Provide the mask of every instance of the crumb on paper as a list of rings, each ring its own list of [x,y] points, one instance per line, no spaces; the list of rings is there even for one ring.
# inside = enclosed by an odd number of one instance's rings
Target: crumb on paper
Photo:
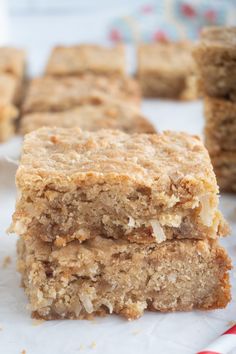
[[[26,350],[22,350],[21,353],[22,354],[26,354]]]
[[[232,320],[228,322],[228,326],[232,326],[236,325],[236,321]]]
[[[5,256],[2,263],[2,267],[4,268],[7,268],[8,266],[11,262],[12,261],[10,256],[6,256],[6,258]]]
[[[45,322],[45,320],[41,319],[35,319],[32,321],[32,325],[34,326],[38,326]]]
[[[90,346],[91,349],[95,349],[97,345],[95,341],[93,341]]]
[[[84,349],[84,345],[82,343],[79,347],[79,350],[83,350]]]
[[[142,331],[139,329],[132,331],[133,336],[134,335],[137,335]]]

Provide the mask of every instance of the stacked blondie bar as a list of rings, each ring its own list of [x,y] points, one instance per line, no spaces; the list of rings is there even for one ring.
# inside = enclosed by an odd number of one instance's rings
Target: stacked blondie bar
[[[205,125],[205,142],[210,154],[218,182],[222,190],[236,192],[236,27],[214,27],[204,29],[201,36],[201,40],[194,50],[194,54],[198,68],[200,89],[204,95],[205,115],[206,122]]]
[[[145,309],[156,311],[166,311],[221,308],[226,306],[230,299],[230,288],[228,274],[231,264],[226,252],[218,245],[218,237],[226,235],[229,229],[218,209],[218,188],[208,153],[199,138],[183,133],[166,132],[155,134],[129,134],[116,130],[83,131],[79,128],[56,128],[44,127],[25,135],[21,160],[16,177],[18,196],[11,230],[21,236],[18,243],[19,270],[22,274],[22,281],[29,299],[33,316],[44,319],[67,318],[88,318],[94,315],[104,315],[108,313],[117,313],[129,319],[135,319],[142,315]]]
[[[18,111],[17,107],[20,101],[23,88],[26,60],[24,51],[19,49],[7,47],[0,47],[0,142],[6,141],[8,139],[12,136],[15,130],[15,121],[18,115]]]
[[[80,45],[69,47],[55,47],[49,58],[45,71],[45,76],[34,79],[31,83],[23,106],[23,114],[20,131],[24,134],[43,126],[74,127],[78,126],[83,129],[95,131],[101,128],[108,128],[119,129],[131,133],[137,132],[148,133],[153,133],[155,130],[151,123],[141,114],[140,109],[141,94],[139,86],[136,80],[125,74],[125,54],[124,47],[120,45],[111,48],[94,45]]]

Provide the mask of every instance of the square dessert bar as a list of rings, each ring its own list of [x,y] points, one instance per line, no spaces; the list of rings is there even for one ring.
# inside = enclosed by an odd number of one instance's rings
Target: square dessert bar
[[[214,242],[195,240],[178,240],[168,241],[158,244],[143,245],[122,240],[106,239],[98,236],[81,244],[77,241],[73,241],[64,247],[57,249],[49,243],[43,242],[39,237],[26,239],[22,238],[18,241],[18,268],[22,275],[22,282],[29,300],[33,317],[49,320],[64,318],[77,319],[90,318],[96,315],[103,316],[108,313],[117,313],[128,319],[135,319],[141,316],[145,309],[153,311],[183,311],[195,309],[208,310],[225,307],[231,299],[228,271],[231,267],[231,263],[225,251]]]
[[[144,97],[184,98],[188,96],[196,99],[194,68],[194,62],[191,54],[192,46],[189,42],[179,42],[175,43],[166,43],[144,44],[140,45],[138,49],[138,70],[137,74],[143,93]]]
[[[208,150],[211,156],[219,155],[219,153],[230,152],[236,152],[236,102],[232,102],[229,100],[218,98],[214,98],[209,96],[205,98],[204,102],[205,118],[206,121],[205,126],[205,143]]]
[[[49,112],[31,113],[27,114],[22,117],[20,130],[23,135],[44,126],[51,127],[57,126],[66,128],[79,127],[83,130],[94,131],[101,129],[118,129],[130,133],[155,133],[155,127],[149,122],[147,118],[142,115],[139,110],[121,101],[112,99],[98,106],[88,105],[79,106],[69,110],[61,112]]]
[[[16,107],[15,104],[18,98],[18,79],[10,74],[0,74],[0,142],[3,142],[10,138],[14,132],[14,124],[16,117],[17,119],[18,111]]]
[[[199,78],[199,82],[200,90],[205,94],[211,96],[216,96],[229,98],[232,100],[236,101],[236,27],[210,27],[203,29],[199,43],[196,46],[193,52],[196,61]]]
[[[112,47],[106,47],[98,45],[91,45],[84,44],[67,47],[59,46],[54,48],[49,58],[46,68],[46,75],[54,75],[58,76],[69,75],[80,75],[86,73],[109,75],[125,75],[125,49],[123,45],[119,45]]]
[[[24,75],[25,71],[26,61],[26,56],[25,52],[21,49],[14,48],[8,47],[0,47],[0,73],[6,73],[11,74],[19,79],[22,79]]]
[[[75,77],[56,78],[50,77],[40,77],[32,80],[29,86],[23,106],[23,113],[35,112],[58,111],[67,110],[76,106],[86,104],[100,105],[105,99],[112,98],[117,98],[131,103],[137,106],[140,103],[141,95],[139,87],[135,80],[127,77],[123,78],[117,78],[95,77],[91,75],[86,75],[81,78]]]
[[[95,132],[86,132],[76,128],[71,129],[55,128],[41,128],[25,136],[21,161],[16,176],[16,181],[19,194],[11,230],[20,235],[36,235],[47,241],[56,241],[58,246],[74,239],[83,241],[99,234],[105,237],[124,238],[134,242],[154,242],[161,243],[167,239],[191,237],[196,239],[213,238],[227,233],[228,229],[218,210],[218,189],[212,166],[207,151],[198,137],[182,133],[166,132],[158,134],[137,134],[129,135],[117,130],[102,130]]]
[[[217,180],[221,190],[227,192],[236,192],[236,151],[225,151],[212,156],[211,158],[215,173],[216,173]]]

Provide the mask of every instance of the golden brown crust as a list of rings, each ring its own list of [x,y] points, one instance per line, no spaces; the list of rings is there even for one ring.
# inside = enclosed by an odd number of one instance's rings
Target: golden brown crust
[[[22,79],[24,75],[25,68],[26,56],[25,52],[21,49],[14,48],[10,47],[0,47],[0,73],[6,73],[11,74],[15,76],[20,79]]]
[[[82,77],[65,77],[61,78],[45,77],[36,78],[31,81],[28,88],[23,106],[23,113],[37,112],[62,111],[70,109],[79,105],[89,104],[98,105],[115,98],[120,99],[133,104],[136,106],[140,104],[140,90],[138,84],[134,79],[127,77],[120,78],[116,77],[108,78],[104,76],[95,77],[92,75],[85,75]]]
[[[225,152],[225,151],[215,155],[213,155],[211,159],[213,164],[219,186],[221,191],[230,192],[236,192],[236,152]]]
[[[204,102],[204,109],[206,121],[205,128],[205,143],[208,150],[211,156],[216,156],[220,153],[229,152],[236,152],[236,102],[232,102],[228,100],[219,98],[205,97]]]
[[[229,98],[234,101],[236,98],[236,91],[235,87],[236,77],[236,51],[235,47],[236,27],[208,27],[203,30],[201,36],[200,40],[196,45],[193,51],[193,54],[196,61],[199,80],[199,88],[201,92],[207,95],[212,96]]]
[[[75,241],[60,249],[54,247],[35,238],[21,239],[18,243],[19,270],[22,274],[23,282],[34,316],[45,319],[68,318],[86,318],[92,315],[104,315],[108,313],[117,313],[129,319],[135,319],[141,316],[145,309],[164,312],[171,311],[187,311],[195,308],[206,310],[225,307],[231,299],[228,271],[231,267],[231,263],[225,251],[215,242],[188,240],[165,242],[161,244],[140,245],[119,240],[113,240],[97,237],[81,244]]]
[[[62,46],[58,46],[53,49],[49,58],[46,69],[46,74],[60,76],[67,75],[80,75],[88,72],[90,73],[102,75],[112,75],[116,74],[121,75],[125,75],[125,50],[123,45],[117,45],[113,47],[107,47],[96,45],[83,44],[68,47]]]
[[[18,111],[15,105],[18,97],[19,83],[19,79],[12,75],[13,74],[0,73],[0,142],[4,142],[12,136],[14,132],[14,122],[18,115]],[[1,48],[0,50],[0,56],[1,54]],[[0,61],[1,64],[1,58]]]
[[[138,49],[138,76],[143,93],[145,97],[156,97],[190,99],[197,99],[196,95],[194,73],[194,62],[191,55],[192,44],[188,42],[178,42],[176,43],[166,43],[144,44],[140,45]]]
[[[50,112],[32,113],[24,115],[21,120],[21,133],[25,134],[44,126],[45,127],[54,127],[54,126],[66,128],[79,127],[83,130],[94,131],[101,129],[116,129],[121,130],[127,133],[155,133],[156,131],[153,125],[149,122],[147,118],[142,115],[139,110],[121,101],[111,99],[98,106],[90,105],[85,105],[76,107],[67,111],[59,112]]]

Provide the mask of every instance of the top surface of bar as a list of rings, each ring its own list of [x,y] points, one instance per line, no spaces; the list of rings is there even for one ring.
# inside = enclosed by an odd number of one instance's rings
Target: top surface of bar
[[[78,183],[79,179],[85,179],[87,174],[88,179],[113,180],[119,177],[133,181],[142,181],[158,190],[169,189],[171,184],[180,189],[183,182],[195,187],[190,193],[197,193],[202,188],[217,192],[217,187],[214,174],[207,151],[198,137],[193,136],[183,133],[165,132],[161,134],[135,134],[131,136],[118,131],[106,130],[95,132],[83,132],[78,128],[69,129],[55,128],[43,128],[26,135],[20,167],[17,174],[18,181],[24,184],[34,180],[41,184],[43,180],[52,181],[58,185],[67,185],[71,183]]]
[[[191,55],[192,44],[188,42],[178,42],[176,43],[163,43],[147,44],[143,44],[139,46],[138,55],[139,67],[139,71],[161,71],[172,72],[175,74],[182,71],[184,72],[191,71],[194,64]]]
[[[201,35],[201,40],[204,45],[206,45],[225,48],[229,48],[235,51],[236,53],[236,27],[207,27],[202,30]]]
[[[136,81],[130,78],[108,78],[103,76],[95,77],[92,75],[86,75],[82,77],[66,77],[62,78],[44,77],[39,77],[32,80],[29,87],[23,107],[24,112],[60,111],[69,109],[81,104],[92,103],[99,104],[99,99],[102,100],[102,95],[111,96],[131,102],[137,105],[140,99],[140,90]]]
[[[114,74],[119,74],[123,75],[125,72],[125,51],[123,46],[119,45],[112,47],[105,47],[97,45],[89,45],[83,44],[69,47],[59,46],[54,48],[49,59],[46,69],[46,74],[51,75],[71,75],[80,74],[88,71],[97,74],[105,74],[109,75]]]
[[[61,112],[46,112],[32,113],[24,115],[21,120],[21,132],[25,134],[44,126],[51,127],[55,126],[60,127],[71,128],[77,126],[83,130],[94,131],[101,129],[118,129],[130,133],[155,133],[155,129],[151,123],[141,114],[139,110],[134,107],[119,100],[109,100],[109,101],[98,106],[88,105],[79,106],[72,109]]]
[[[23,77],[24,72],[25,68],[25,64],[26,56],[24,51],[20,49],[7,47],[0,47],[0,73],[9,73],[14,75],[20,78]]]

